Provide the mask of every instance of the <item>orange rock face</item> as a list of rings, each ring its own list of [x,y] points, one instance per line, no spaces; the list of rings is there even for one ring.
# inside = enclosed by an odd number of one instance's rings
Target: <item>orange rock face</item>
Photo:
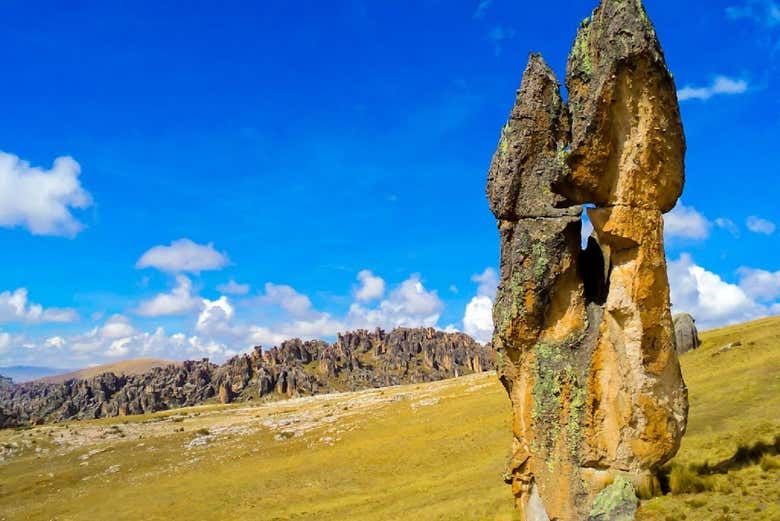
[[[632,520],[638,496],[649,496],[660,490],[654,473],[677,452],[687,421],[687,395],[675,351],[663,241],[663,213],[673,208],[683,188],[685,145],[675,87],[653,29],[639,0],[603,0],[591,19],[582,22],[567,69],[568,104],[561,99],[559,83],[538,54],[530,57],[509,121],[503,129],[488,177],[488,196],[501,236],[501,280],[494,309],[494,345],[499,354],[499,375],[513,406],[513,454],[506,475],[524,521]],[[587,211],[594,230],[584,251],[580,246],[581,208],[586,202],[596,205]]]

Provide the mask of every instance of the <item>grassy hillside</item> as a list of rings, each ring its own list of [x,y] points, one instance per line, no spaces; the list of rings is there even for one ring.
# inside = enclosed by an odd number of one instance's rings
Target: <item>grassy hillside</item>
[[[169,360],[150,358],[140,358],[136,359],[126,360],[110,364],[98,365],[67,373],[40,378],[36,381],[51,383],[61,383],[71,379],[84,379],[93,377],[108,372],[127,375],[134,374],[141,374],[148,371],[153,368],[165,366],[178,363]]]
[[[266,520],[513,520],[509,489],[500,481],[510,442],[508,401],[492,373],[429,384],[406,386],[254,405],[208,406],[144,416],[82,422],[0,432],[0,520],[189,519]],[[668,470],[675,493],[644,503],[640,518],[647,521],[780,520],[780,461],[769,444],[780,432],[780,317],[705,333],[703,348],[682,358],[691,398],[690,426],[680,453]],[[721,352],[723,345],[741,343]]]

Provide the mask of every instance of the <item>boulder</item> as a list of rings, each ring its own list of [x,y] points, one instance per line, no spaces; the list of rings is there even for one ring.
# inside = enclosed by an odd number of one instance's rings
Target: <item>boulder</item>
[[[677,352],[681,354],[698,348],[701,344],[695,323],[695,319],[689,314],[685,313],[674,315],[673,319],[675,339],[675,344]]]

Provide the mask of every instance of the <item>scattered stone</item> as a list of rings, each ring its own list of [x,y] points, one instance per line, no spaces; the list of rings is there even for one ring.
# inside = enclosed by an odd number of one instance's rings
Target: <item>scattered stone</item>
[[[411,407],[414,411],[415,410],[420,407],[427,407],[432,406],[438,404],[441,400],[437,397],[432,398],[424,399],[412,404]]]
[[[184,446],[188,450],[198,447],[205,446],[213,439],[213,435],[199,435]]]
[[[713,356],[719,355],[730,351],[737,347],[743,346],[741,342],[737,341],[738,342],[733,342],[726,344],[722,346],[714,353],[713,352]]]

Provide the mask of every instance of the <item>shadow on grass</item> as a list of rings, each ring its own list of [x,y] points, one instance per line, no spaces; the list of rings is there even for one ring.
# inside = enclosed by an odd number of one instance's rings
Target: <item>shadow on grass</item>
[[[712,465],[707,462],[703,464],[681,465],[673,463],[661,468],[658,475],[662,492],[675,494],[696,493],[712,490],[713,482],[706,477],[718,474],[726,474],[730,471],[737,470],[757,464],[766,465],[780,465],[767,460],[767,458],[780,454],[780,433],[770,442],[759,441],[751,445],[740,445],[732,456]]]
[[[780,433],[775,437],[773,442],[768,443],[761,441],[755,443],[749,446],[740,445],[734,455],[724,460],[713,465],[707,463],[693,467],[699,475],[725,474],[732,470],[736,470],[759,463],[763,456],[768,455],[774,456],[780,453]]]

